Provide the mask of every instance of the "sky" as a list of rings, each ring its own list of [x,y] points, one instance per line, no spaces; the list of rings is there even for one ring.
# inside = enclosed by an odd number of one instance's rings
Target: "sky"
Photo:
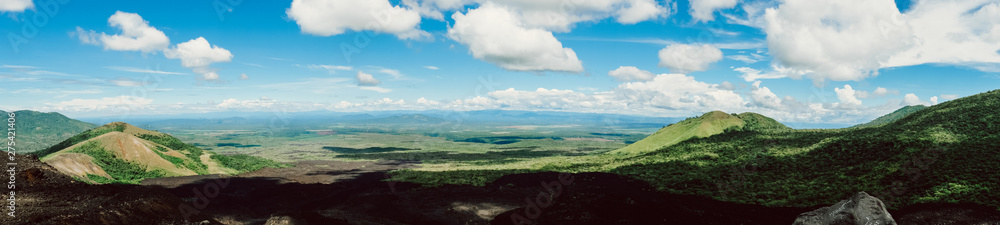
[[[700,0],[682,1],[646,0],[305,0],[282,1],[202,0],[142,1],[0,0],[0,33],[8,40],[0,45],[0,109],[58,112],[71,116],[145,115],[240,111],[298,111],[470,110],[493,109],[608,113],[668,117],[692,116],[715,110],[760,113],[783,122],[861,123],[907,105],[929,105],[1000,88],[1000,0],[913,1],[903,0]]]

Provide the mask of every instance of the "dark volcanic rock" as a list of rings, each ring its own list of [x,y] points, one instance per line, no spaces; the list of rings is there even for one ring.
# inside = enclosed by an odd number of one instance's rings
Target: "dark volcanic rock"
[[[151,224],[187,224],[178,208],[182,201],[162,188],[120,184],[92,185],[78,181],[57,171],[34,156],[28,155],[17,155],[16,160],[15,193],[16,217],[3,216],[0,220],[0,224],[31,224],[35,225],[46,224]],[[5,191],[0,195],[4,200],[10,198],[9,192]],[[10,211],[5,208],[5,213]]]
[[[864,192],[859,192],[849,199],[841,201],[831,206],[821,208],[813,211],[800,214],[793,225],[895,225],[896,223],[892,217],[887,211],[882,201]]]

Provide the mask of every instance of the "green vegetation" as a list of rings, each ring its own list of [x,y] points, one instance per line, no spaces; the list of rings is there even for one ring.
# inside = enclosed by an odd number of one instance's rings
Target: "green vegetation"
[[[772,119],[755,113],[729,114],[719,111],[714,111],[695,118],[689,118],[680,122],[665,127],[646,138],[622,148],[611,152],[618,154],[636,154],[654,151],[669,146],[673,145],[692,138],[701,137],[706,137],[724,132],[730,130],[758,130],[781,129],[789,129],[788,127]]]
[[[153,153],[155,153],[162,158],[170,162],[179,168],[184,168],[185,166],[184,167],[185,160],[177,157],[166,155],[160,152],[156,151]]]
[[[165,171],[157,170],[147,171],[146,167],[140,164],[123,160],[117,156],[107,151],[97,142],[89,142],[72,149],[70,152],[85,154],[94,158],[93,162],[104,170],[114,180],[97,180],[91,179],[96,182],[101,183],[121,183],[138,184],[142,179],[149,178],[155,178],[162,177],[166,175]],[[88,178],[95,177],[88,175]]]
[[[167,156],[157,152],[158,155],[180,167],[189,169],[200,175],[208,174],[208,166],[201,162],[201,157],[204,151],[196,146],[185,143],[182,141],[169,135],[163,134],[138,134],[137,137],[162,145],[175,150],[180,151],[189,159],[182,159],[170,156]],[[171,157],[177,159],[170,159],[166,157]],[[174,162],[180,159],[180,163]]]
[[[41,158],[52,153],[65,149],[69,147],[93,138],[112,132],[124,132],[125,126],[121,124],[115,124],[113,123],[85,131],[48,148],[41,151],[34,153]]]
[[[44,150],[48,147],[59,143],[64,140],[89,129],[96,127],[96,125],[72,119],[58,113],[45,113],[26,110],[15,111],[16,117],[16,130],[18,139],[17,144],[17,152],[22,153],[30,153]],[[0,110],[0,120],[7,121],[8,117],[8,113]]]
[[[927,108],[927,106],[921,105],[912,105],[903,107],[893,112],[879,117],[867,123],[856,125],[852,127],[870,127],[884,125],[900,119],[908,115],[920,110]]]
[[[742,121],[744,127],[757,121],[750,129],[736,129],[720,130],[718,134],[688,139],[644,153],[538,157],[525,161],[485,165],[427,165],[419,169],[395,171],[392,179],[433,185],[448,184],[468,184],[481,185],[505,174],[545,171],[572,172],[611,172],[647,181],[662,191],[704,196],[726,201],[774,206],[802,206],[829,205],[860,191],[865,191],[885,201],[890,209],[918,203],[935,202],[977,203],[1000,208],[1000,177],[992,175],[1000,165],[1000,110],[1000,89],[943,103],[917,111],[882,126],[825,130],[794,130],[768,124],[770,119],[727,114],[712,113],[669,126],[689,128],[703,125],[698,131],[735,127]],[[646,148],[655,144],[675,142],[671,137],[656,137],[663,132],[672,132],[676,135],[689,135],[690,129],[664,129],[646,139],[660,141],[656,143],[644,143]],[[484,176],[479,178],[464,178],[469,176]]]
[[[242,173],[247,172],[255,171],[265,167],[278,168],[282,168],[291,167],[291,165],[279,163],[278,162],[260,157],[247,155],[228,155],[212,154],[211,159],[215,160],[224,166],[238,171]]]

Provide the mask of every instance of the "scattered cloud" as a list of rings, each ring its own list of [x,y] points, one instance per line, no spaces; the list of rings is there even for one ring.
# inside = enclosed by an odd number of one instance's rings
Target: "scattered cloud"
[[[122,32],[119,34],[110,35],[103,33],[99,34],[93,30],[87,31],[77,26],[76,31],[69,33],[73,36],[77,36],[81,42],[86,44],[103,45],[105,49],[109,50],[124,51],[140,51],[144,53],[151,53],[166,49],[170,42],[168,37],[161,31],[152,26],[138,14],[119,11],[116,11],[108,20],[109,25],[116,28]]]
[[[424,68],[432,70],[439,70],[439,68],[435,66],[423,66]]]
[[[330,74],[335,74],[337,70],[338,71],[351,71],[355,69],[351,66],[333,65],[322,65],[311,64],[309,65],[303,66],[310,69],[319,70],[325,70],[329,71]],[[295,64],[298,66],[302,67],[301,65]]]
[[[583,71],[582,63],[572,49],[563,47],[562,43],[553,36],[552,32],[539,28],[526,27],[517,14],[506,7],[491,3],[487,3],[464,14],[456,12],[452,17],[456,23],[448,29],[448,37],[468,47],[470,52],[475,58],[492,63],[504,69],[515,71],[550,71],[578,73]]]
[[[150,69],[146,69],[130,67],[121,67],[113,66],[111,67],[106,67],[104,68],[120,71],[138,73],[156,74],[177,75],[185,75],[185,73],[181,73],[164,71]]]
[[[782,99],[773,93],[769,88],[761,86],[761,81],[755,81],[753,84],[753,89],[751,93],[750,99],[754,102],[756,106],[768,108],[773,109],[780,109],[784,108],[782,104]]]
[[[15,69],[36,69],[39,67],[21,65],[2,65],[0,67],[4,68]]]
[[[891,94],[894,95],[898,95],[900,91],[896,90],[891,90],[881,87],[877,87],[876,89],[870,92],[859,90],[856,91],[856,96],[861,99],[867,99],[885,97]]]
[[[912,93],[909,93],[904,96],[903,105],[919,105],[923,104],[920,100],[918,96]]]
[[[355,77],[356,81],[359,86],[376,86],[380,84],[381,82],[370,74],[359,71],[358,71],[356,76]]]
[[[723,53],[717,48],[706,44],[698,46],[697,45],[675,44],[666,47],[659,51],[659,66],[667,68],[672,72],[677,73],[687,73],[708,70],[710,64],[718,61],[723,58]]]
[[[963,66],[967,65],[973,68],[988,72],[1000,65],[1000,18],[1000,2],[996,1],[915,1],[909,10],[903,16],[892,23],[889,32],[899,32],[903,30],[895,27],[906,27],[911,34],[908,38],[914,44],[904,51],[894,55],[881,66],[886,67],[893,67],[935,63],[939,63]]]
[[[648,81],[654,79],[655,75],[649,71],[641,70],[633,66],[622,66],[618,68],[609,72],[608,75],[619,81],[629,82],[634,81]]]
[[[242,74],[241,74],[239,79],[242,80],[249,80],[249,77],[244,73]]]
[[[30,0],[0,0],[0,12],[22,12],[28,9],[33,9],[35,4]]]
[[[129,78],[128,78],[121,77],[116,79],[110,80],[108,82],[114,85],[122,87],[137,87],[142,86],[147,83],[139,81],[137,81],[133,80]]]
[[[854,109],[858,108],[862,105],[862,101],[857,98],[855,90],[849,85],[844,85],[843,89],[839,88],[835,88],[836,94],[839,101],[837,107],[847,109]]]
[[[738,36],[742,33],[733,31],[728,31],[723,29],[713,28],[708,28],[708,32],[709,31],[713,34],[719,36]]]
[[[63,112],[67,111],[76,112],[83,111],[106,110],[139,110],[148,107],[154,100],[133,96],[118,96],[116,97],[108,97],[97,99],[73,99],[68,101],[64,101],[53,104],[50,103],[46,108],[51,110]]]
[[[393,91],[390,89],[380,87],[370,86],[360,86],[359,89],[364,90],[373,91],[381,93],[387,93]]]
[[[210,81],[218,80],[219,76],[216,69],[210,67],[211,63],[230,62],[233,56],[227,49],[212,45],[204,37],[199,37],[179,44],[172,48],[164,50],[164,54],[167,58],[176,59],[180,59],[182,66],[191,69],[196,73],[202,75],[202,79]]]
[[[347,0],[294,0],[286,11],[288,17],[296,22],[304,33],[320,36],[332,36],[342,34],[348,30],[357,31],[369,31],[393,34],[400,39],[419,39],[431,37],[426,31],[420,30],[419,26],[421,19],[419,12],[399,6],[394,6],[387,0],[369,0],[365,1]]]
[[[227,110],[260,110],[268,108],[275,104],[276,101],[265,96],[259,99],[251,100],[239,100],[231,98],[224,100],[216,106],[220,109]]]
[[[716,10],[722,9],[726,9],[735,7],[738,1],[736,0],[690,0],[690,14],[695,21],[708,22],[714,20],[714,14]]]
[[[941,95],[941,98],[945,100],[951,100],[959,98],[959,95],[951,94],[944,94],[946,95]]]
[[[845,81],[858,81],[878,75],[878,69],[885,68],[935,63],[962,66],[987,71],[1000,63],[1000,30],[996,15],[1000,13],[1000,2],[990,1],[916,1],[906,13],[900,13],[893,1],[837,0],[787,0],[775,8],[766,9],[763,18],[769,48],[777,63],[795,69],[811,71],[808,77],[821,84],[824,80]]]
[[[665,17],[671,14],[671,8],[661,5],[655,0],[629,0],[621,6],[615,12],[617,22],[623,24],[634,24],[645,21]]]

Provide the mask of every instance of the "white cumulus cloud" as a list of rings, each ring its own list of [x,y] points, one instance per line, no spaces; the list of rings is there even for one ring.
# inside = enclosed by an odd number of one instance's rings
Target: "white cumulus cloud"
[[[714,20],[714,11],[721,9],[726,9],[735,7],[738,1],[736,0],[690,0],[690,14],[695,21],[701,21],[706,22]]]
[[[918,96],[912,93],[909,93],[904,96],[903,105],[919,105],[923,104],[920,100]]]
[[[857,81],[876,75],[881,63],[886,61],[893,55],[906,49],[911,41],[909,28],[905,26],[889,26],[902,18],[893,1],[883,0],[787,0],[777,8],[767,9],[765,14],[767,41],[770,52],[782,65],[797,69],[809,70],[813,72],[809,76],[819,83],[827,79],[837,81]]]
[[[304,33],[322,36],[330,36],[342,34],[348,30],[359,31],[369,31],[394,34],[400,39],[418,39],[429,37],[429,33],[419,29],[421,18],[419,12],[399,6],[394,6],[387,0],[294,0],[286,11],[287,16],[296,22]]]
[[[452,17],[456,22],[448,31],[449,37],[464,45],[468,46],[470,52],[475,58],[489,62],[507,70],[520,71],[554,71],[579,73],[583,71],[583,66],[572,49],[563,47],[562,43],[553,36],[552,32],[539,28],[526,28],[516,13],[505,7],[495,4],[486,4],[464,14],[456,12]]]
[[[674,44],[666,47],[659,51],[659,66],[668,68],[675,73],[687,73],[699,71],[704,71],[708,69],[711,63],[717,62],[723,58],[723,53],[717,48],[710,45],[696,45]]]
[[[649,71],[641,70],[633,66],[622,66],[618,68],[609,72],[608,75],[612,77],[618,81],[627,81],[625,82],[634,81],[648,81],[654,79],[655,75]]]
[[[26,9],[30,9],[34,8],[34,3],[30,0],[0,0],[0,11],[13,12],[22,12],[26,10]]]
[[[78,27],[70,34],[77,36],[82,43],[88,44],[103,45],[105,49],[121,51],[140,51],[144,53],[149,53],[166,49],[170,43],[169,38],[161,31],[152,26],[138,14],[119,11],[116,11],[108,20],[109,25],[116,28],[122,32],[119,34],[110,35],[103,33],[98,33],[92,30],[88,31]]]
[[[862,103],[862,101],[858,99],[856,95],[856,91],[849,85],[844,85],[843,89],[839,88],[835,88],[835,92],[839,101],[837,107],[847,109],[852,109],[860,107]]]
[[[194,72],[202,75],[203,80],[218,80],[219,76],[216,69],[210,67],[211,63],[226,62],[230,62],[233,56],[227,49],[212,45],[204,37],[199,37],[179,44],[172,48],[164,50],[164,54],[167,58],[176,59],[180,59],[182,66],[190,69]]]

